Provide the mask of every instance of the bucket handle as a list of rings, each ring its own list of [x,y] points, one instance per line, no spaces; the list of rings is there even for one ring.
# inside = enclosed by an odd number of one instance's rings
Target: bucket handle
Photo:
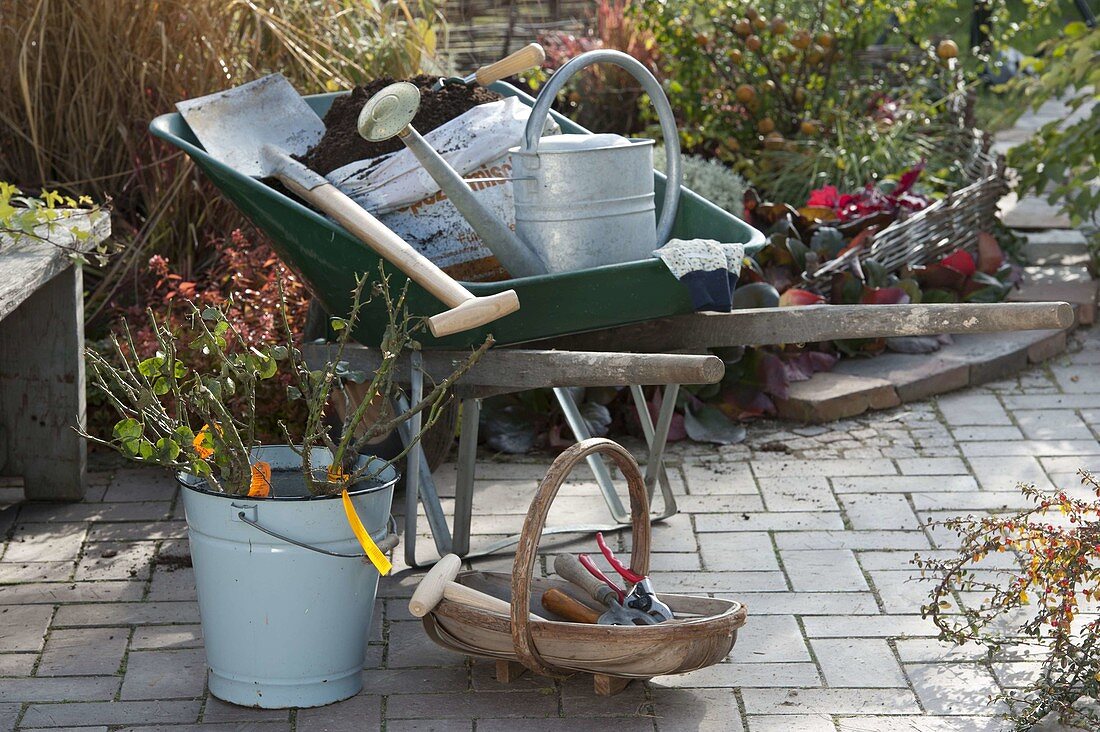
[[[237,517],[241,521],[266,534],[296,546],[325,555],[339,558],[362,559],[368,558],[363,554],[351,554],[335,552],[311,545],[284,535],[264,526],[257,521],[249,518],[244,511],[239,511]],[[376,543],[381,552],[386,552],[397,546],[398,542],[396,519],[391,514],[388,520],[387,533],[385,537]]]
[[[666,185],[660,219],[656,229],[657,248],[663,246],[670,237],[677,213],[682,177],[678,131],[673,111],[661,85],[649,70],[640,62],[628,54],[615,50],[603,49],[586,52],[575,57],[558,69],[540,92],[527,121],[523,153],[537,155],[539,141],[552,103],[563,86],[575,74],[586,67],[599,63],[609,63],[623,68],[637,80],[649,96],[658,116],[663,137],[666,155]]]

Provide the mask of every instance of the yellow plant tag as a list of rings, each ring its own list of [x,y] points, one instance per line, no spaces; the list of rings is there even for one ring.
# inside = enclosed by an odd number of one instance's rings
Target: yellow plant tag
[[[382,576],[388,575],[392,568],[392,564],[375,543],[359,518],[356,512],[347,490],[342,490],[342,499],[348,522],[367,556]]]

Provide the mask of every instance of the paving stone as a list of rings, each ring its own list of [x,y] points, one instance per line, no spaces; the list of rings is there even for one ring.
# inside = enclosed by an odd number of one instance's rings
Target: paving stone
[[[112,676],[92,677],[16,678],[0,678],[0,702],[72,702],[106,700],[112,699],[118,690],[120,679]]]
[[[742,691],[746,712],[750,714],[782,715],[795,714],[918,714],[920,710],[915,697],[909,689],[857,689],[832,688],[828,689],[746,689]]]
[[[836,511],[840,509],[830,491],[828,479],[822,476],[803,476],[799,481],[792,481],[787,478],[759,478],[758,483],[768,510],[773,512],[796,511]]]
[[[841,498],[850,527],[857,530],[869,529],[892,530],[915,530],[919,528],[919,523],[905,496],[893,493],[884,494],[846,494]]]
[[[942,475],[940,476],[897,476],[877,477],[831,478],[833,489],[837,494],[852,493],[884,493],[947,492],[967,492],[977,490],[978,486],[972,475]]]
[[[202,700],[124,702],[108,702],[53,704],[32,704],[27,710],[21,723],[28,727],[49,727],[79,724],[132,725],[159,725],[192,723],[197,720]]]
[[[1004,456],[1000,457],[976,457],[968,459],[972,470],[980,483],[982,489],[992,491],[1006,491],[1013,490],[1019,482],[1032,483],[1041,490],[1052,490],[1053,487],[1038,460],[1029,456]]]
[[[732,689],[688,689],[653,687],[652,696],[657,730],[698,730],[702,732],[742,732],[743,728],[735,694]]]
[[[778,415],[782,418],[809,423],[830,421],[861,414],[869,409],[885,409],[901,404],[899,396],[890,382],[881,378],[850,375],[836,372],[819,372],[808,380],[790,384],[787,399],[774,398]]]
[[[206,684],[206,664],[204,652],[200,649],[164,651],[132,651],[129,655],[120,699],[129,700],[188,698],[201,696]]]
[[[88,534],[88,541],[156,541],[168,539],[181,539],[187,537],[187,524],[183,521],[136,521],[134,522],[99,522],[91,525]]]
[[[19,522],[52,521],[89,521],[151,521],[169,518],[173,505],[168,501],[151,502],[88,503],[59,504],[55,503],[25,503],[20,507]]]
[[[1009,193],[1000,204],[1003,222],[1006,226],[1016,229],[1057,229],[1068,228],[1072,226],[1070,219],[1057,208],[1042,199],[1032,196],[1027,196],[1018,200],[1015,193]]]
[[[421,622],[417,621],[390,623],[388,629],[388,668],[394,668],[427,666],[450,667],[464,667],[464,656],[436,645],[424,632]]]
[[[797,549],[851,549],[855,550],[880,549],[908,549],[915,550],[931,548],[927,539],[921,531],[802,531],[777,533],[775,539],[780,550]]]
[[[697,671],[669,676],[656,677],[649,683],[665,687],[695,688],[774,687],[816,687],[821,685],[821,680],[816,667],[813,663],[720,663]]]
[[[778,477],[790,479],[795,476],[800,478],[804,476],[819,476],[847,478],[857,476],[891,476],[897,474],[897,470],[889,461],[876,459],[848,460],[801,460],[785,456],[775,458],[754,460],[752,464],[753,471],[757,477]]]
[[[152,471],[129,468],[123,468],[116,471],[104,497],[105,502],[168,501],[173,500],[179,488],[173,476],[166,471]]]
[[[932,584],[919,581],[919,570],[914,568],[902,570],[870,570],[869,574],[886,613],[906,613],[915,611],[928,602]]]
[[[970,425],[1012,425],[1011,420],[997,396],[970,392],[958,393],[937,398],[937,406],[949,426]]]
[[[75,579],[79,580],[136,579],[143,580],[148,579],[150,574],[150,564],[155,551],[154,545],[147,542],[87,542],[84,546],[84,553],[77,567]]]
[[[925,714],[906,716],[878,716],[842,717],[838,719],[839,729],[845,732],[923,732],[1005,732],[1006,728],[1004,720],[994,716],[962,716],[938,717]]]
[[[973,441],[1006,440],[1017,440],[1025,438],[1020,428],[1015,426],[961,426],[952,428],[952,432],[955,439],[960,442]],[[1016,412],[1015,415],[1018,421],[1020,413]]]
[[[76,563],[75,558],[71,560],[47,562],[6,562],[0,561],[0,583],[18,583],[44,581],[57,582],[63,582],[71,579]]]
[[[86,528],[83,524],[69,523],[46,524],[17,522],[16,526],[0,561],[0,565],[11,563],[48,562],[63,562],[77,559],[80,554]]]
[[[833,370],[834,373],[882,379],[892,384],[901,403],[919,400],[965,387],[969,382],[970,369],[968,364],[957,361],[940,358],[934,354],[917,354],[885,353],[870,359],[862,358],[842,359]]]
[[[742,602],[748,607],[753,618],[762,615],[804,614],[825,613],[841,615],[858,614],[872,614],[878,612],[878,606],[873,595],[869,592],[746,592],[735,589],[729,589],[714,593],[716,597]]]
[[[705,466],[687,465],[683,467],[684,477],[689,495],[757,494],[757,487],[748,463],[718,463]]]
[[[607,717],[624,718],[639,717],[652,718],[651,707],[647,698],[645,685],[638,682],[632,682],[621,692],[611,697],[599,697],[594,694],[591,678],[583,676],[574,676],[561,683],[561,708],[564,715],[571,717]]]
[[[425,689],[459,689],[467,687],[469,674],[465,666],[445,668],[393,668],[382,671],[367,671],[363,673],[364,693],[376,695],[387,695],[417,693],[423,693]],[[393,702],[400,704],[400,700]]]
[[[760,531],[797,532],[819,529],[823,530],[843,528],[843,520],[838,512],[826,512],[814,513],[793,511],[778,513],[752,513],[748,512],[730,515],[716,515],[708,514],[696,515],[695,520],[696,531],[702,533],[707,532]]]
[[[349,730],[381,729],[381,697],[368,694],[361,694],[348,700],[320,708],[298,710],[296,728],[300,732],[341,732]],[[394,707],[404,707],[402,703],[394,703]],[[426,697],[433,698],[431,694]]]
[[[886,640],[878,638],[814,638],[810,643],[829,687],[878,688],[908,688],[908,683]]]
[[[752,630],[740,633],[728,660],[734,663],[758,663],[809,662],[811,658],[798,623],[792,615],[752,617]]]
[[[229,723],[192,724],[167,726],[160,725],[150,726],[132,726],[118,729],[118,732],[291,732],[291,726],[289,722],[250,722],[244,723],[234,722]]]
[[[1067,302],[1075,306],[1077,324],[1088,326],[1096,322],[1097,283],[1088,281],[1036,282],[1032,281],[1023,288],[1010,292],[1007,299],[1011,302]]]
[[[765,510],[762,498],[755,494],[746,494],[724,495],[690,495],[677,497],[677,505],[680,512],[688,514],[712,513],[757,512]]]
[[[40,676],[78,676],[113,675],[118,671],[129,640],[129,628],[97,628],[93,629],[55,629],[48,638],[37,673]]]
[[[1033,507],[1035,504],[1017,491],[984,491],[972,493],[916,493],[912,495],[913,505],[919,510],[957,510],[961,511],[982,510],[1020,510]]]
[[[952,643],[931,638],[914,638],[894,641],[899,655],[904,663],[915,662],[979,661],[986,658],[987,652],[979,646],[972,644],[960,646]]]
[[[453,693],[427,693],[406,695],[401,698],[402,704],[387,704],[387,719],[408,719],[423,718],[444,719],[540,717],[556,716],[558,708],[557,699],[553,696],[534,691],[481,691]]]
[[[53,614],[53,606],[6,606],[0,606],[0,652],[15,652],[22,651],[37,652],[42,648],[45,634]]]
[[[939,635],[938,629],[931,620],[922,618],[918,615],[881,615],[859,616],[853,615],[844,617],[828,616],[804,616],[803,621],[807,635],[811,638],[855,638],[934,637]],[[919,607],[912,610],[918,611]]]
[[[769,534],[762,532],[733,532],[729,533],[701,533],[698,537],[699,547],[703,563],[708,570],[778,570],[779,566]]]
[[[82,602],[116,602],[141,600],[144,593],[144,583],[137,581],[100,581],[96,582],[38,582],[10,585],[0,585],[0,605],[52,604]]]
[[[964,454],[969,457],[1012,456],[1067,456],[1100,455],[1100,443],[1093,439],[1086,440],[1030,440],[1011,442],[976,442],[964,443],[962,447]]]
[[[147,626],[135,628],[131,642],[131,648],[137,650],[161,650],[198,647],[202,647],[201,625],[168,625],[166,626]]]
[[[1007,395],[1003,398],[1006,408],[1010,410],[1062,409],[1091,409],[1100,408],[1100,394],[1073,394],[1046,393],[1040,394]]]
[[[861,569],[855,559],[853,552],[845,550],[824,550],[819,549],[810,551],[792,550],[780,550],[785,573],[790,579],[792,588],[797,591],[866,591],[868,588]]]
[[[264,709],[244,707],[222,701],[212,696],[208,696],[205,703],[202,716],[202,724],[222,723],[289,722],[290,709]]]
[[[958,475],[966,472],[966,467],[959,458],[943,457],[936,458],[930,457],[903,459],[895,460],[902,474],[911,475]]]
[[[1024,436],[1032,440],[1089,440],[1094,439],[1091,430],[1073,410],[1018,410],[1014,415]]]
[[[664,590],[682,594],[696,594],[723,591],[733,588],[743,591],[780,591],[788,589],[786,579],[781,571],[742,571],[740,572],[698,572],[650,573],[656,585]]]
[[[463,730],[468,731],[472,729],[473,722],[462,722],[457,720],[417,719],[415,720],[388,720],[386,727],[387,732],[446,732]],[[576,721],[578,729],[602,730],[606,725],[606,720],[569,720],[561,718],[544,720],[530,720],[533,724],[525,722],[524,729],[539,732],[543,730],[565,729],[564,724],[554,728],[553,723],[566,723]],[[510,730],[509,723],[504,723],[500,720],[484,720],[479,722],[479,729]],[[586,722],[592,726],[585,726]]]
[[[30,676],[33,670],[35,662],[39,659],[35,653],[2,653],[0,656],[0,677],[17,676]]]
[[[905,669],[927,712],[942,715],[996,713],[995,709],[987,699],[1000,691],[990,671],[978,665],[954,664],[906,664]]]
[[[187,602],[143,602],[139,603],[77,604],[59,607],[54,627],[140,625],[190,623],[197,623],[199,619],[197,603]]]

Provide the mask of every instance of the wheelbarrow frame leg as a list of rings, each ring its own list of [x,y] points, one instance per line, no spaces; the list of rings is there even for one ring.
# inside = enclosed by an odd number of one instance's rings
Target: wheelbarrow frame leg
[[[598,486],[615,522],[624,524],[630,522],[630,514],[624,507],[617,493],[609,470],[601,455],[590,455],[586,460],[595,477]],[[569,428],[578,442],[592,437],[576,402],[568,388],[554,387],[553,392],[562,410]]]
[[[404,554],[406,564],[410,567],[417,567],[415,554],[418,518],[418,503],[424,506],[426,516],[437,551],[441,557],[452,552],[453,540],[438,495],[437,489],[426,459],[421,442],[417,437],[422,429],[422,413],[417,413],[399,427],[399,433],[405,446],[409,448],[406,458],[407,471],[406,482]],[[423,398],[423,365],[421,352],[414,351],[410,355],[410,387],[409,400],[398,397],[398,408],[406,412]],[[409,446],[415,438],[415,443]]]
[[[656,425],[652,421],[642,386],[634,384],[630,387],[641,426],[649,451],[645,474],[645,482],[651,504],[655,491],[656,483],[660,485],[664,509],[660,515],[652,518],[653,521],[662,520],[676,514],[678,510],[677,502],[675,498],[663,459],[663,454],[665,449],[680,385],[670,384],[665,387],[662,396],[662,404]]]

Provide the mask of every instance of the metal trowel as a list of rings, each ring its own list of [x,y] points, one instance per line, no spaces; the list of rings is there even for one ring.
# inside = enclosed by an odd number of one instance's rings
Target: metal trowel
[[[482,326],[519,309],[518,295],[511,290],[484,297],[476,297],[323,177],[290,156],[303,154],[322,137],[325,131],[323,122],[281,74],[273,74],[229,90],[178,103],[176,107],[209,154],[224,164],[245,175],[261,178],[274,177],[296,195],[322,210],[451,309],[427,319],[433,336],[440,337]]]

